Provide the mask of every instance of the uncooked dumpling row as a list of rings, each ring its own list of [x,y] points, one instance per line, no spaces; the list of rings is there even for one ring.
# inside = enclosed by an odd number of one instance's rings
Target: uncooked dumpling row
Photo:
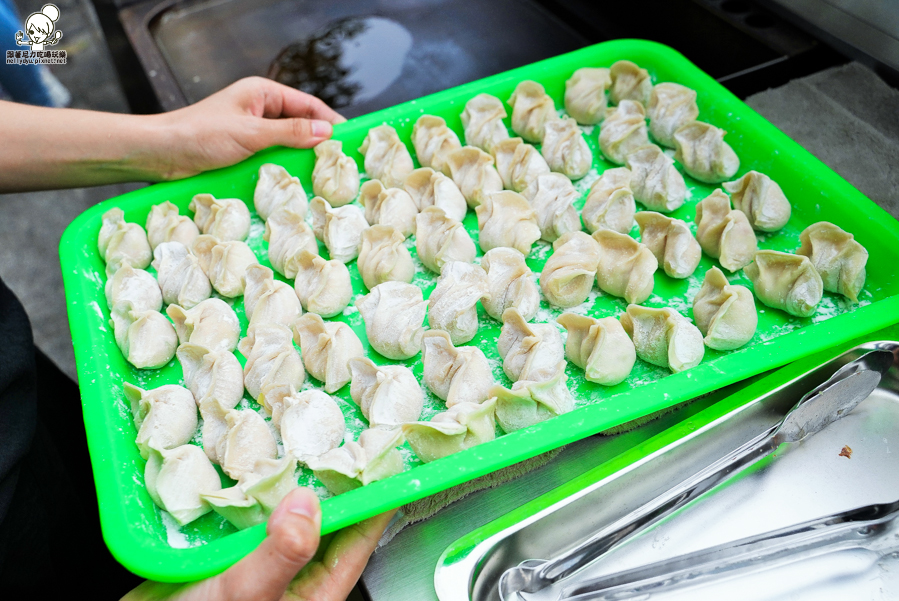
[[[405,179],[412,171],[414,167],[410,153],[399,137],[395,129],[388,125],[384,124],[370,129],[359,150],[364,157],[364,169],[370,178],[379,180],[387,187],[401,187]]]
[[[731,350],[741,347],[750,341],[756,330],[758,318],[752,293],[747,287],[730,284],[724,274],[715,266],[706,272],[702,288],[693,299],[693,314],[696,324],[705,337],[704,342],[710,348],[718,350]]]
[[[542,236],[536,213],[526,199],[512,191],[501,191],[490,195],[476,209],[479,231],[479,244],[483,252],[499,247],[513,248],[525,255],[529,255],[532,245]]]
[[[581,213],[586,229],[592,233],[600,229],[609,229],[626,235],[632,229],[636,208],[634,194],[630,187],[631,177],[631,171],[624,167],[605,170],[591,187]]]
[[[737,172],[740,162],[735,152],[724,140],[726,131],[706,123],[697,121],[693,121],[680,127],[674,134],[676,150],[675,159],[681,163],[687,174],[702,182],[711,183],[719,183],[728,180]]]
[[[699,114],[699,110],[696,102],[697,92],[679,84],[666,82],[655,85],[652,89],[648,105],[646,106],[650,132],[659,143],[671,148],[675,148],[674,132],[682,126],[695,121]]]
[[[482,298],[482,304],[489,316],[501,321],[504,312],[510,308],[515,308],[525,321],[531,321],[539,309],[540,300],[538,288],[533,279],[533,275],[522,253],[512,248],[499,247],[486,252],[481,261],[481,267],[486,271],[488,278],[488,297]]]
[[[439,274],[445,264],[453,261],[472,262],[476,256],[476,246],[468,233],[460,222],[450,217],[441,209],[436,206],[425,208],[416,218],[416,248],[418,258],[427,269]]]
[[[854,239],[853,235],[828,222],[818,222],[806,228],[800,235],[801,246],[796,254],[807,256],[822,278],[824,290],[844,295],[854,302],[858,302],[858,294],[864,285],[866,274],[865,267],[868,257],[866,249]]]
[[[542,85],[534,81],[526,80],[518,84],[508,102],[513,111],[511,120],[512,130],[529,143],[542,143],[545,135],[545,124],[549,121],[557,118],[553,101],[546,93]]]
[[[653,275],[659,265],[650,248],[625,235],[609,230],[597,230],[593,235],[593,239],[599,244],[600,250],[596,273],[597,284],[602,291],[624,298],[628,303],[640,304],[650,297],[654,284]]]
[[[348,363],[352,378],[351,385],[351,397],[360,408],[371,427],[396,427],[403,423],[416,421],[420,418],[424,402],[421,388],[413,373],[407,367],[396,365],[378,366],[369,359],[362,357],[350,358]]]
[[[630,304],[620,319],[621,324],[633,341],[637,356],[648,363],[668,368],[675,373],[694,367],[700,363],[704,354],[703,338],[700,330],[687,319],[671,308],[653,308]]]
[[[659,147],[654,145],[649,145],[638,148],[626,156],[626,163],[631,172],[630,188],[633,192],[634,198],[642,203],[651,210],[663,212],[672,212],[684,204],[686,197],[686,185],[682,175],[676,170],[673,160],[663,153]]]
[[[268,163],[261,166],[258,173],[259,177],[254,193],[254,205],[259,216],[264,221],[268,220],[270,216],[280,209],[287,209],[298,214],[304,219],[308,209],[308,203],[306,194],[298,178],[290,175],[282,166]],[[340,142],[336,142],[339,148]]]
[[[653,254],[668,276],[679,279],[687,278],[695,271],[701,258],[702,250],[699,244],[692,234],[686,222],[668,217],[659,213],[648,211],[639,212],[635,217],[641,232],[641,240]]]
[[[715,190],[712,194],[698,203],[696,207],[696,221],[697,227],[696,238],[705,253],[713,258],[717,258],[722,266],[732,272],[743,268],[751,262],[757,249],[757,242],[751,226],[745,214],[740,211],[732,210],[728,196],[719,190]]]
[[[554,252],[546,262],[540,277],[540,285],[547,300],[552,305],[565,308],[575,306],[584,302],[592,289],[597,267],[600,259],[600,248],[597,242],[586,233],[579,231],[567,232],[553,243]]]
[[[449,154],[462,146],[458,137],[447,125],[443,118],[431,115],[421,115],[413,126],[412,140],[420,165],[449,175],[450,173],[447,161]]]
[[[734,208],[746,214],[753,228],[760,231],[773,232],[781,229],[789,220],[791,213],[791,206],[778,184],[772,180],[768,176],[753,170],[747,173],[736,181],[723,183],[723,188],[730,193]]]
[[[428,301],[424,301],[421,289],[410,284],[390,281],[376,286],[370,293],[354,302],[364,321],[369,344],[382,355],[390,359],[408,359],[419,353],[424,329],[422,324],[428,307]]]
[[[760,250],[755,254],[753,262],[745,267],[744,272],[752,283],[756,297],[767,306],[783,310],[792,315],[806,317],[813,315],[823,295],[823,280],[808,257],[770,250]]]
[[[189,204],[189,209],[195,213],[194,220],[202,234],[211,235],[224,242],[242,240],[246,239],[250,226],[250,215],[249,210],[242,200],[234,198],[218,199],[210,194],[196,194]]]
[[[565,87],[564,103],[566,112],[579,123],[585,125],[595,125],[603,119],[608,102],[607,90],[611,85],[611,78],[609,69],[603,68],[582,68],[575,71],[566,82]]]
[[[464,262],[454,261],[444,265],[436,285],[429,298],[428,320],[431,328],[446,331],[454,344],[461,344],[470,341],[478,331],[477,302],[489,294],[489,283],[485,271],[479,266]]]
[[[633,343],[616,317],[606,317],[598,319],[566,312],[557,318],[557,322],[564,326],[568,333],[565,347],[566,357],[573,363],[584,370],[586,380],[607,386],[611,386],[624,381],[631,372],[636,360],[636,351]]]
[[[359,193],[360,185],[360,179],[358,167],[354,160],[343,152],[341,141],[332,139],[319,143],[314,149],[316,160],[312,175],[313,193],[323,198],[333,207],[340,207],[353,201]]]
[[[645,112],[642,104],[629,100],[624,100],[616,107],[607,109],[605,118],[601,125],[599,137],[600,148],[604,157],[614,163],[621,165],[625,163],[627,155],[638,148],[649,144],[648,131],[645,119]]]
[[[493,380],[492,372],[486,356],[480,348],[473,346],[465,346],[455,347],[447,333],[440,330],[430,330],[424,334],[422,341],[422,353],[423,369],[422,380],[431,392],[446,402],[448,408],[461,403],[481,403],[488,399]]]

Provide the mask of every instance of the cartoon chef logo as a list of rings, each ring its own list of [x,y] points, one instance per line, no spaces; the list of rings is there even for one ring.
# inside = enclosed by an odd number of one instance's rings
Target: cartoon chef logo
[[[54,4],[45,4],[39,12],[32,13],[25,22],[25,28],[30,41],[24,41],[25,33],[21,31],[16,32],[16,39],[17,45],[30,46],[32,51],[43,51],[45,46],[56,45],[62,37],[62,31],[55,31],[55,22],[59,19],[60,11]]]

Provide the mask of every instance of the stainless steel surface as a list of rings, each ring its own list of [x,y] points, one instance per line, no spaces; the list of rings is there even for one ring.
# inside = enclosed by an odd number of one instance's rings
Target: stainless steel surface
[[[733,451],[710,466],[618,521],[607,526],[570,551],[545,562],[527,561],[505,571],[499,581],[499,596],[504,601],[510,601],[517,598],[519,592],[535,592],[571,576],[615,547],[692,502],[720,484],[777,450],[782,444],[798,442],[848,414],[877,387],[883,374],[893,363],[893,353],[881,350],[874,350],[837,370],[828,380],[806,393],[777,426],[746,445]]]
[[[816,435],[777,453],[674,516],[631,540],[582,572],[578,577],[588,579],[621,571],[873,503],[899,499],[899,463],[890,456],[890,446],[899,436],[899,370],[894,366],[874,392],[853,413]],[[481,543],[455,563],[438,566],[434,581],[440,600],[498,599],[497,584],[502,572],[526,559],[556,556],[571,550],[599,529],[614,522],[689,477],[713,464],[718,458],[774,427],[804,394],[830,377],[837,369],[874,348],[896,349],[896,343],[869,343],[797,378],[650,456]],[[788,589],[755,582],[751,598],[783,598]],[[827,553],[819,562],[811,561],[819,575],[847,575],[847,569],[833,569],[834,557]],[[554,585],[526,599],[556,599],[561,592]],[[802,590],[819,591],[819,582],[802,571]],[[848,598],[865,598],[857,595],[846,596],[845,581],[831,587]],[[838,456],[844,444],[853,447],[851,459]],[[726,590],[727,599],[742,598],[739,590]],[[870,571],[859,569],[851,573],[871,577]],[[848,559],[840,557],[856,567],[857,553]],[[870,586],[850,578],[855,587]],[[764,576],[770,578],[785,577],[780,572]]]

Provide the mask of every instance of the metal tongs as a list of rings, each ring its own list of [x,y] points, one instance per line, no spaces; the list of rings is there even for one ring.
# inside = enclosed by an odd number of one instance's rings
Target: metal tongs
[[[894,361],[893,353],[883,350],[874,350],[840,368],[826,381],[805,394],[778,424],[680,484],[601,530],[577,547],[550,560],[527,560],[503,573],[498,584],[500,598],[504,601],[512,601],[521,597],[520,592],[534,593],[573,575],[615,547],[698,498],[721,483],[767,456],[785,443],[799,442],[849,413],[872,393]]]

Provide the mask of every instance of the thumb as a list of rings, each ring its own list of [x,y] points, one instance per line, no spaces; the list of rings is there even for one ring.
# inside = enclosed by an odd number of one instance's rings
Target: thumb
[[[333,130],[332,124],[324,120],[297,118],[283,118],[279,119],[265,119],[265,125],[262,129],[261,133],[264,139],[260,141],[262,148],[278,145],[294,148],[310,148],[331,137]]]
[[[319,500],[311,489],[302,487],[292,491],[282,500],[269,519],[267,530],[268,536],[255,551],[233,566],[223,574],[221,583],[226,599],[252,599],[256,601],[278,601],[293,578],[313,557],[318,547],[320,538],[321,516]]]

